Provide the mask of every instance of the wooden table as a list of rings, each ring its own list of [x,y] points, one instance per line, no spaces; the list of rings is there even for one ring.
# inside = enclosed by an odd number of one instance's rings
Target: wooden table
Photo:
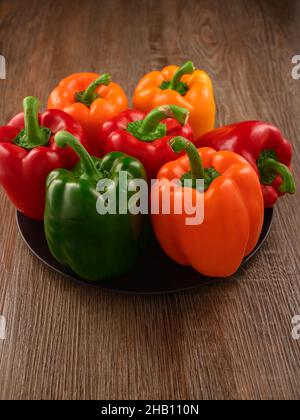
[[[0,342],[0,398],[5,399],[199,399],[300,398],[300,341],[292,340],[292,318],[300,313],[299,268],[299,218],[300,196],[283,199],[276,208],[274,226],[267,243],[256,258],[231,279],[185,293],[165,296],[124,296],[78,286],[50,271],[33,256],[22,241],[16,227],[14,210],[1,190],[0,199],[0,313],[7,319],[7,339]],[[218,110],[217,125],[248,119],[268,120],[280,126],[295,146],[294,169],[299,186],[300,154],[299,142],[300,128],[300,81],[292,79],[292,56],[299,54],[300,22],[300,1],[246,1],[241,0],[213,1],[192,1],[76,0],[70,1],[0,0],[0,53],[7,59],[7,80],[0,80],[0,124],[5,124],[21,107],[22,98],[27,95],[37,95],[45,106],[48,93],[60,79],[74,71],[108,71],[131,95],[138,79],[150,69],[158,69],[169,63],[181,63],[188,59],[209,72],[214,80]]]

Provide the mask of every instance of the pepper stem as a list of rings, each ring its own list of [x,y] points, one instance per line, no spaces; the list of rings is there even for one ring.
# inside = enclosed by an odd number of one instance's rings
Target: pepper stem
[[[105,73],[99,77],[89,85],[85,91],[77,93],[76,95],[76,99],[80,102],[84,103],[85,105],[90,106],[99,96],[96,92],[97,88],[102,85],[107,86],[111,81],[111,77],[109,74]]]
[[[51,130],[45,127],[42,127],[39,125],[38,114],[39,103],[36,97],[29,96],[23,100],[24,118],[24,129],[18,135],[15,140],[15,144],[16,144],[27,149],[32,149],[39,146],[43,146],[47,144],[51,135]]]
[[[187,109],[174,105],[164,105],[159,107],[152,110],[145,118],[138,131],[142,135],[151,133],[156,131],[157,127],[161,121],[167,118],[175,118],[181,125],[185,125],[187,123],[189,116],[189,112]]]
[[[296,188],[295,181],[292,174],[287,166],[271,158],[266,158],[268,159],[265,159],[262,165],[261,170],[265,175],[273,175],[274,173],[278,174],[282,177],[283,181],[282,185],[280,186],[279,191],[282,193],[286,193],[293,194],[296,192]]]
[[[27,97],[23,100],[24,116],[25,130],[27,134],[29,140],[33,143],[39,143],[43,140],[44,135],[39,125],[38,116],[38,111],[39,105],[38,100],[34,97]]]
[[[72,135],[66,131],[61,131],[56,134],[54,139],[58,146],[63,148],[67,146],[71,147],[80,159],[83,166],[85,170],[85,174],[86,178],[95,177],[99,178],[99,173],[93,160],[89,154],[80,142]]]
[[[191,74],[195,71],[195,67],[193,63],[194,62],[188,61],[181,67],[176,71],[171,81],[170,82],[169,89],[177,90],[176,89],[177,87],[180,82],[183,75],[187,74]]]
[[[197,149],[194,144],[189,141],[183,137],[178,136],[173,138],[170,142],[171,147],[175,153],[180,153],[184,150],[187,154],[190,162],[191,171],[191,175],[190,179],[192,179],[192,184],[195,189],[197,181],[201,179],[205,179],[205,173],[203,165],[202,160]]]
[[[174,105],[164,105],[154,109],[146,116],[144,120],[139,120],[129,123],[127,127],[127,131],[133,135],[137,139],[146,142],[152,142],[163,137],[167,135],[167,128],[165,124],[161,124],[161,121],[167,118],[173,118],[177,120],[181,125],[185,125],[187,123],[189,116],[189,112],[187,109]]]

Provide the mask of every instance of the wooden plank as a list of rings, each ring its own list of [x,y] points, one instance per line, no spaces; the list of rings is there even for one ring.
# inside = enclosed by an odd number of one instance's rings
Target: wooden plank
[[[269,239],[260,254],[231,280],[219,282],[192,292],[160,297],[122,296],[89,289],[75,285],[48,270],[30,254],[17,232],[14,211],[1,191],[0,196],[0,313],[7,318],[7,340],[0,342],[0,398],[67,399],[112,398],[203,399],[300,398],[300,341],[292,341],[292,316],[300,314],[299,269],[299,217],[300,195],[282,200],[276,209],[274,227]],[[300,3],[296,1],[192,1],[76,0],[72,1],[2,0],[0,4],[0,53],[7,59],[7,81],[0,80],[0,125],[20,110],[22,98],[29,94],[37,95],[45,107],[47,95],[57,82],[67,74],[83,70],[111,72],[114,78],[131,94],[138,79],[149,69],[190,59],[210,73],[215,81],[219,125],[246,119],[264,119],[279,125],[295,146],[294,171],[299,186],[300,160],[299,136],[300,82],[291,78],[291,59],[298,51],[300,32]]]

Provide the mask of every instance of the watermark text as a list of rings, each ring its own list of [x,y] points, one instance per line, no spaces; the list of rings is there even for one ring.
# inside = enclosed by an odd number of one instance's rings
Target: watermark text
[[[295,80],[300,80],[300,55],[295,55],[292,59],[292,63],[294,66],[292,70],[292,78]]]
[[[97,185],[98,198],[96,204],[96,209],[98,214],[103,215],[109,214],[114,215],[124,215],[128,214],[135,215],[141,214],[164,215],[184,215],[186,225],[201,225],[204,221],[204,179],[197,180],[187,179],[183,180],[179,179],[170,180],[164,179],[151,181],[150,192],[148,183],[143,179],[134,179],[128,178],[128,172],[120,171],[118,180],[106,179],[101,179]]]
[[[300,340],[300,315],[297,315],[293,317],[292,322],[293,327],[292,334],[292,338],[295,340]]]
[[[5,78],[6,80],[6,60],[4,56],[2,55],[0,55],[0,79],[4,80]]]
[[[6,338],[6,320],[4,316],[0,315],[0,340],[5,340]]]

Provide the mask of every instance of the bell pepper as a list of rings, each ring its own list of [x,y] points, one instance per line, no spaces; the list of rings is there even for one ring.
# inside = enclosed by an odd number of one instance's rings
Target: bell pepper
[[[201,148],[197,150],[193,144],[181,137],[177,137],[171,140],[171,146],[175,152],[187,151],[187,155],[173,162],[168,163],[159,171],[157,183],[153,185],[152,195],[153,201],[151,205],[155,205],[155,196],[161,209],[163,204],[164,190],[168,188],[171,192],[170,205],[170,214],[164,214],[160,211],[152,215],[152,224],[157,237],[163,249],[173,260],[182,265],[191,266],[201,274],[211,277],[228,277],[236,272],[244,258],[252,252],[258,241],[263,226],[264,214],[263,198],[258,177],[249,163],[240,156],[231,152],[224,151],[218,152],[210,148]],[[204,198],[204,220],[202,224],[187,224],[187,219],[192,216],[184,211],[179,215],[175,210],[185,199],[185,193],[192,188],[192,203]],[[205,191],[195,188],[197,179],[204,179]],[[183,182],[189,178],[193,184],[187,188]],[[179,185],[173,181],[177,179],[181,181]]]
[[[115,118],[103,124],[100,128],[100,140],[104,153],[108,153],[114,151],[121,151],[140,160],[143,164],[146,170],[149,179],[155,178],[160,167],[167,162],[178,158],[175,152],[174,153],[169,144],[169,140],[176,135],[182,135],[193,141],[192,129],[187,122],[190,113],[185,109],[174,105],[161,106],[151,111],[147,116],[143,113],[132,110],[128,110],[120,114]]]
[[[81,124],[84,129],[88,141],[87,150],[94,156],[100,156],[98,146],[98,133],[100,124],[105,121],[115,116],[120,112],[128,109],[128,101],[126,95],[123,90],[118,84],[111,82],[111,78],[109,74],[100,75],[95,73],[78,73],[63,79],[50,95],[48,101],[48,109],[60,109],[68,113]]]
[[[197,138],[214,128],[216,108],[212,82],[207,73],[201,70],[196,70],[192,62],[189,61],[180,67],[173,65],[168,66],[159,71],[153,71],[143,77],[136,87],[133,99],[134,106],[136,109],[146,113],[159,106],[167,104],[174,104],[185,108],[190,111],[190,121],[195,137]]]
[[[144,239],[143,234],[143,228],[146,215],[132,215],[127,209],[120,211],[118,205],[116,209],[116,214],[100,214],[97,210],[97,201],[102,198],[105,202],[104,194],[96,187],[99,181],[105,179],[115,181],[110,191],[115,191],[118,198],[121,187],[119,181],[119,175],[122,170],[128,174],[128,181],[138,179],[146,180],[145,170],[140,162],[120,152],[112,153],[101,159],[91,157],[79,142],[67,132],[61,132],[56,135],[55,140],[60,147],[71,146],[80,158],[80,163],[71,171],[60,169],[52,172],[47,179],[47,185],[46,206],[44,222],[46,238],[51,252],[54,257],[59,263],[71,267],[73,271],[86,280],[95,281],[106,280],[124,274],[134,266]],[[128,192],[128,206],[133,193]]]
[[[24,113],[20,113],[9,122],[7,126],[0,127],[0,183],[16,208],[25,215],[36,220],[42,220],[44,215],[45,201],[45,190],[46,178],[51,171],[57,168],[72,168],[79,161],[77,156],[70,147],[64,150],[58,147],[54,141],[53,137],[59,130],[67,130],[75,136],[84,144],[85,140],[82,127],[69,115],[60,110],[48,110],[42,115],[38,115],[38,100],[33,97],[28,97],[23,100]]]
[[[292,157],[292,146],[284,137],[280,130],[273,125],[264,122],[256,121],[247,121],[240,123],[231,125],[211,131],[197,140],[197,146],[205,146],[214,148],[216,150],[225,150],[232,151],[241,155],[251,164],[260,178],[264,199],[265,208],[270,208],[277,202],[278,198],[287,193],[294,194],[296,190],[295,182],[289,168],[290,168]]]

